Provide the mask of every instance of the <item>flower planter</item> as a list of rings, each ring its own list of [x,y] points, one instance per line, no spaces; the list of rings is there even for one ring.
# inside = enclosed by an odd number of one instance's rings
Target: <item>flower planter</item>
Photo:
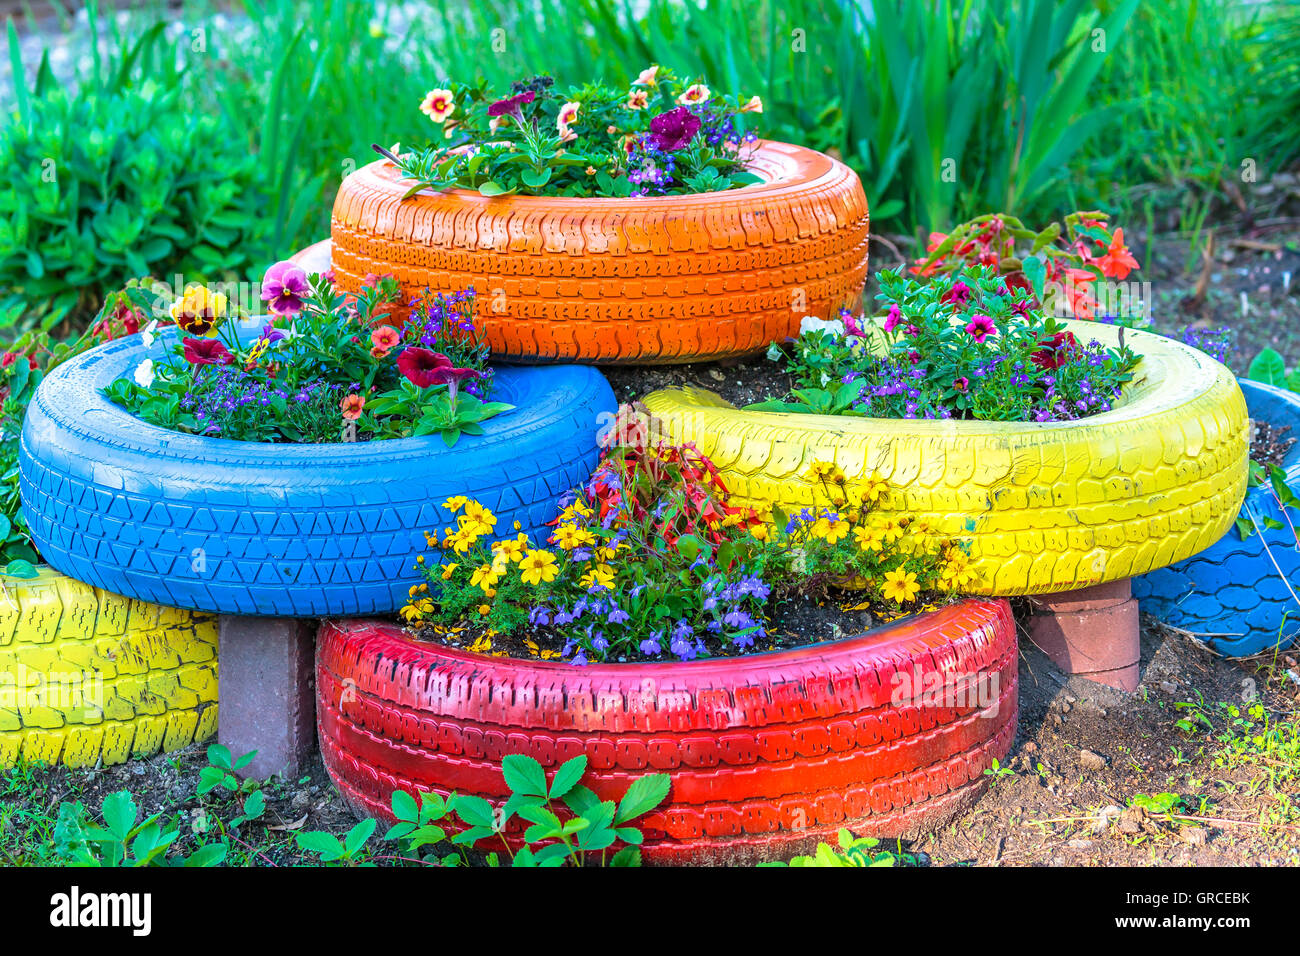
[[[617,799],[639,774],[666,770],[673,780],[667,802],[643,819],[645,859],[653,863],[739,863],[803,853],[845,826],[867,836],[912,836],[942,825],[981,795],[992,759],[1005,759],[1016,732],[1017,664],[1014,624],[1006,601],[969,601],[851,638],[784,651],[680,663],[574,665],[483,656],[413,639],[392,625],[362,621],[326,623],[317,642],[317,719],[323,759],[338,789],[358,811],[390,820],[392,791],[477,794],[499,804],[509,795],[501,770],[504,755],[526,753],[550,770],[579,753],[589,756],[587,783],[602,799]],[[511,829],[507,835],[517,843],[523,831]]]
[[[1264,518],[1286,522],[1267,486],[1249,490],[1245,502],[1264,531],[1243,540],[1235,530],[1230,530],[1213,545],[1196,556],[1133,580],[1133,590],[1144,610],[1173,625],[1199,634],[1216,635],[1206,638],[1218,651],[1233,656],[1245,656],[1291,645],[1300,629],[1300,610],[1290,589],[1300,589],[1300,550],[1289,527],[1278,530],[1263,529]],[[1300,395],[1246,379],[1240,383],[1251,417],[1279,426],[1291,426],[1293,433],[1300,433]],[[1300,486],[1300,445],[1292,449],[1283,466],[1289,484]]]
[[[131,600],[93,588],[42,566],[36,579],[5,578],[0,604],[0,768],[12,767],[19,759],[79,767],[120,763],[133,756],[176,750],[213,734],[217,726],[217,622],[208,616]]]
[[[105,344],[59,366],[43,381],[26,416],[20,454],[22,503],[36,546],[55,569],[99,587],[145,601],[221,613],[295,617],[395,612],[418,579],[413,562],[426,548],[424,532],[450,523],[440,504],[450,495],[472,493],[495,511],[507,530],[514,521],[533,532],[555,516],[555,497],[588,475],[596,459],[598,416],[616,409],[613,393],[598,372],[588,368],[500,369],[496,394],[517,407],[484,423],[484,435],[463,439],[449,450],[438,436],[382,441],[308,445],[250,443],[181,434],[143,423],[99,394],[99,389],[133,370],[146,357],[160,358],[172,343],[170,330],[147,348],[139,335]],[[261,319],[240,329],[241,336],[256,337]]]
[[[701,389],[660,390],[644,399],[649,412],[663,420],[673,441],[691,441],[718,465],[739,504],[779,505],[788,513],[817,504],[807,472],[814,461],[834,461],[852,480],[874,476],[890,483],[880,511],[926,521],[933,536],[968,541],[982,582],[969,590],[982,594],[1016,595],[1071,590],[1144,573],[1196,554],[1220,539],[1233,523],[1246,490],[1248,445],[1245,401],[1230,371],[1200,351],[1149,333],[1128,331],[1127,343],[1145,357],[1116,409],[1086,419],[1053,423],[893,420],[738,410]],[[1105,324],[1066,322],[1077,338],[1117,345],[1119,330]]]
[[[714,359],[753,352],[796,333],[804,314],[825,318],[858,301],[868,268],[868,209],[860,182],[848,167],[816,151],[768,141],[757,148],[750,169],[767,181],[735,190],[658,198],[598,199],[509,196],[488,198],[465,190],[425,191],[403,201],[410,184],[386,159],[368,165],[345,178],[334,205],[331,226],[333,268],[340,288],[356,292],[366,274],[392,273],[412,295],[422,289],[475,288],[484,304],[482,322],[493,356],[502,361],[652,364]]]

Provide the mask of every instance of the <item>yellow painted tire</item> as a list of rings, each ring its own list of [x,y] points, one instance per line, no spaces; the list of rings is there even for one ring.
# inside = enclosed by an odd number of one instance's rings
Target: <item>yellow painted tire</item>
[[[1141,574],[1188,557],[1214,544],[1233,524],[1246,490],[1249,446],[1245,400],[1230,370],[1197,350],[1154,334],[1128,331],[1126,341],[1143,359],[1115,409],[1080,421],[1037,424],[970,421],[913,421],[742,411],[702,389],[660,390],[644,399],[649,412],[664,421],[673,440],[693,442],[720,467],[730,489],[741,502],[757,506],[778,504],[787,512],[822,503],[806,475],[813,461],[834,461],[851,479],[875,476],[891,484],[879,510],[926,521],[931,535],[968,541],[981,581],[971,593],[1011,595],[1064,591]],[[1119,330],[1104,324],[1068,322],[1078,339],[1116,346]]]
[[[174,750],[212,735],[217,727],[217,622],[214,616],[140,602],[99,590],[43,567],[34,579],[0,578],[0,768],[11,767],[20,759],[79,766],[120,763],[132,757]]]

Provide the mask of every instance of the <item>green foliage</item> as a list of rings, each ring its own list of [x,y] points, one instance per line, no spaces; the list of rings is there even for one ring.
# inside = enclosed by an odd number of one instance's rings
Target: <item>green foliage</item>
[[[891,867],[899,865],[916,865],[916,857],[910,854],[879,849],[881,842],[876,838],[856,837],[847,829],[840,829],[837,836],[838,847],[823,842],[819,844],[814,854],[810,856],[795,856],[787,864],[776,862],[760,865],[770,867],[779,867],[787,865],[791,867]]]
[[[619,801],[603,801],[579,782],[587,769],[587,756],[581,754],[558,767],[549,780],[543,767],[532,757],[513,753],[503,758],[503,773],[512,795],[499,807],[478,796],[452,794],[447,798],[424,792],[418,798],[400,790],[392,795],[391,805],[396,822],[384,835],[383,840],[397,845],[400,859],[434,865],[457,865],[469,862],[466,850],[483,850],[488,865],[499,865],[500,856],[485,849],[499,841],[515,867],[553,867],[593,863],[612,866],[637,866],[640,862],[639,846],[644,837],[633,821],[659,806],[667,796],[671,782],[667,774],[651,774],[635,779]],[[298,847],[320,856],[321,862],[345,865],[370,865],[374,857],[367,844],[374,831],[373,819],[358,824],[343,840],[322,831],[308,831],[297,836]],[[505,840],[506,827],[516,816],[527,825],[523,836],[527,844],[515,853]],[[607,850],[618,840],[626,845],[607,859]],[[459,823],[449,841],[444,822]],[[439,856],[447,843],[454,852]]]
[[[206,844],[187,856],[168,856],[168,851],[180,835],[180,824],[177,818],[163,819],[164,814],[157,813],[140,820],[138,808],[131,794],[126,790],[113,793],[104,798],[100,815],[103,825],[96,823],[81,802],[65,802],[60,807],[53,842],[56,862],[69,866],[114,867],[181,866],[206,867],[219,865],[227,856],[228,846],[221,842]]]
[[[84,79],[77,94],[59,85],[43,58],[30,90],[18,69],[19,110],[0,119],[0,172],[11,187],[0,193],[0,287],[10,291],[0,302],[0,325],[38,323],[49,330],[68,317],[85,319],[97,306],[104,292],[131,276],[149,273],[218,277],[238,272],[251,264],[246,241],[257,231],[258,204],[254,165],[246,147],[217,118],[197,110],[182,76],[164,58],[173,53],[157,24],[124,50],[118,69]],[[135,64],[153,64],[145,78],[135,79]],[[17,62],[16,36],[10,31],[11,59]]]
[[[1248,379],[1295,392],[1300,392],[1300,369],[1294,369],[1288,372],[1282,354],[1271,348],[1264,348],[1251,362],[1245,375]]]
[[[511,84],[510,93],[489,90],[485,85],[450,81],[450,88],[431,91],[428,110],[447,141],[398,156],[378,147],[414,181],[407,195],[427,187],[477,190],[481,195],[616,196],[687,193],[723,190],[761,181],[744,169],[747,153],[742,105],[732,96],[705,89],[656,66],[654,76],[609,86],[591,83],[568,89],[557,89],[549,75]],[[651,119],[666,113],[691,124],[672,144],[655,146]],[[699,98],[690,113],[680,106],[681,98],[693,90]]]

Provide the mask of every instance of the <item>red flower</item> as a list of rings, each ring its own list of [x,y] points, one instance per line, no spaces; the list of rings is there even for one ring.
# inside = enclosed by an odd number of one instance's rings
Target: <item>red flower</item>
[[[18,356],[17,353],[11,352],[6,352],[0,360],[0,367],[7,368],[14,363]]]
[[[443,383],[448,380],[435,374],[440,370],[452,368],[452,364],[446,356],[421,347],[408,347],[402,351],[397,360],[398,369],[406,378],[418,387],[424,388]]]
[[[1040,348],[1032,354],[1031,359],[1034,364],[1045,371],[1052,371],[1067,363],[1075,350],[1077,343],[1073,334],[1067,331],[1063,331],[1039,342]]]
[[[1112,277],[1122,280],[1126,278],[1130,271],[1140,268],[1138,263],[1124,243],[1123,233],[1122,229],[1116,229],[1106,253],[1098,261],[1098,265],[1105,276]]]
[[[234,355],[217,339],[184,338],[183,342],[185,359],[193,365],[202,365],[209,364],[230,365],[234,360]]]

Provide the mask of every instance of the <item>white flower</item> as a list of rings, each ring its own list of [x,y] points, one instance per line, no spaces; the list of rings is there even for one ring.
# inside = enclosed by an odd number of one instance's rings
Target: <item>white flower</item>
[[[147,347],[151,346],[155,339],[155,332],[157,328],[157,320],[151,320],[141,332],[143,344]]]
[[[152,359],[144,359],[134,371],[133,376],[136,383],[143,388],[149,389],[154,382],[155,376]]]
[[[819,319],[814,316],[804,316],[800,323],[800,334],[803,335],[813,331],[828,331],[838,337],[844,335],[844,324],[842,320],[838,319],[825,320]]]

